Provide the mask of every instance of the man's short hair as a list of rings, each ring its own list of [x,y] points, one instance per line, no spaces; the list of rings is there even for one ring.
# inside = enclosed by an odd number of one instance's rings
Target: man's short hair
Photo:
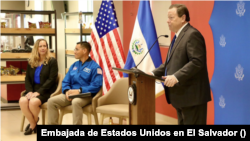
[[[182,4],[174,4],[170,6],[169,9],[176,8],[177,9],[177,13],[178,17],[180,17],[184,15],[186,15],[186,21],[189,22],[190,21],[189,12],[186,6]]]
[[[91,46],[88,42],[84,41],[82,42],[77,42],[78,45],[79,43],[82,48],[86,48],[90,54],[91,48]]]

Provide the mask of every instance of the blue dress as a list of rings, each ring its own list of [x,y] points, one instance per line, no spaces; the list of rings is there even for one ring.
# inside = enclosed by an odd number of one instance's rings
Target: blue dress
[[[35,85],[36,84],[40,84],[40,73],[42,69],[43,65],[42,63],[42,65],[37,67],[35,71],[34,78]]]

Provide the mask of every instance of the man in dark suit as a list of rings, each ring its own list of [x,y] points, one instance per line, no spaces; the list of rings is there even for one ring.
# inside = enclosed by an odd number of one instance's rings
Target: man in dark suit
[[[206,58],[206,47],[204,39],[200,32],[189,24],[190,19],[188,10],[185,5],[175,4],[171,5],[168,11],[168,21],[167,21],[169,28],[172,32],[175,32],[175,36],[172,41],[169,49],[165,63],[151,72],[156,76],[161,76],[165,79],[164,86],[167,102],[172,104],[177,111],[179,125],[186,124],[206,124],[207,112],[207,102],[211,100],[210,88],[207,69]]]

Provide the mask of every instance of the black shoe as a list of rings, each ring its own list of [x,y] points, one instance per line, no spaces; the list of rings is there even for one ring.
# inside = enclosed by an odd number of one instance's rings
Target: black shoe
[[[25,129],[26,132],[29,128],[31,126],[29,125],[31,124],[28,124]]]
[[[31,124],[28,124],[25,129],[26,132],[29,128],[31,126],[29,125]],[[39,120],[39,116],[38,119],[37,124]]]
[[[24,135],[30,135],[34,132],[35,133],[37,133],[37,126],[33,129],[30,128],[26,131],[25,131]]]

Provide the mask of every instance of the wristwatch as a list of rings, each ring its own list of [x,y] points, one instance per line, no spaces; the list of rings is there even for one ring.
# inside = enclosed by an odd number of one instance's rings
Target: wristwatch
[[[81,89],[79,89],[79,93],[81,93]]]

